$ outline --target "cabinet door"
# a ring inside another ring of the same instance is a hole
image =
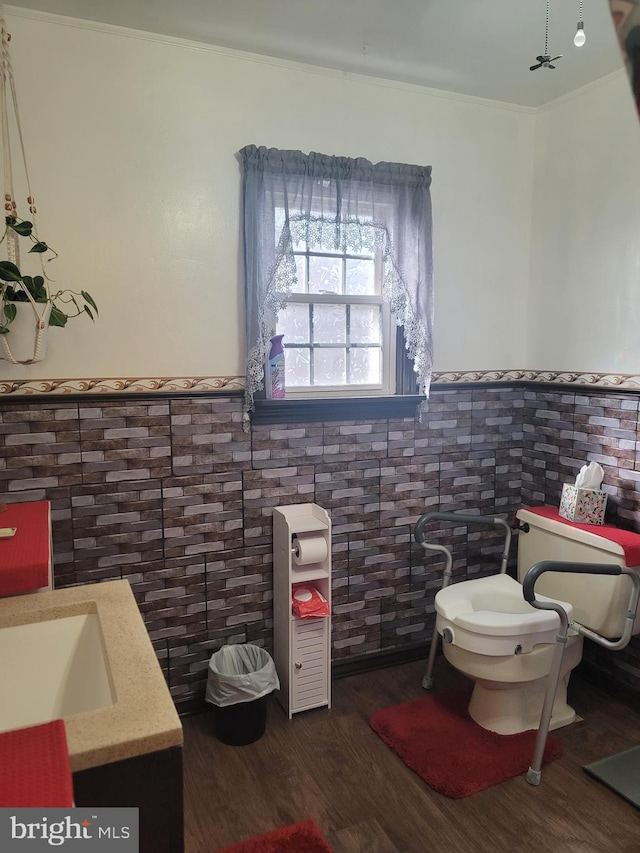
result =
[[[328,703],[328,665],[329,619],[324,618],[316,619],[294,619],[292,625],[292,710],[299,710]]]

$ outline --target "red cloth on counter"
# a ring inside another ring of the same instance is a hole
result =
[[[544,506],[542,507],[522,507],[528,511],[540,516],[569,525],[616,543],[623,549],[626,567],[640,566],[640,534],[618,528],[612,525],[593,525],[572,522],[560,516],[556,508]]]
[[[49,518],[49,501],[40,501],[9,505],[6,511],[0,513],[0,528],[17,528],[14,537],[0,539],[0,596],[6,596],[28,592],[47,587],[49,582],[50,543]]]
[[[73,806],[72,775],[63,720],[56,720],[45,724],[0,733],[0,808],[38,807],[47,808],[64,808]]]

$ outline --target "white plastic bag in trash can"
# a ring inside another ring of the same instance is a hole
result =
[[[263,648],[250,644],[224,646],[212,655],[209,662],[208,679],[205,700],[219,707],[252,701],[268,694],[280,687],[275,665],[270,655]]]

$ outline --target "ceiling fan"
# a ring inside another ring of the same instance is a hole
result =
[[[563,55],[551,56],[548,49],[549,27],[549,20],[550,0],[547,0],[546,5],[545,38],[545,42],[544,53],[536,57],[537,64],[530,66],[530,70],[533,71],[542,67],[546,68],[555,69],[556,65],[551,64],[562,57]]]
[[[542,67],[554,69],[557,67],[551,63],[555,62],[558,59],[562,58],[562,55],[558,55],[554,57],[547,55],[540,55],[536,57],[536,59],[538,64],[533,65],[528,69],[532,71]]]

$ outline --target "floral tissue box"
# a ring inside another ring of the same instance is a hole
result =
[[[601,490],[584,488],[580,488],[572,484],[564,484],[563,486],[559,511],[560,516],[572,522],[597,525],[603,525],[607,499],[607,494]]]

